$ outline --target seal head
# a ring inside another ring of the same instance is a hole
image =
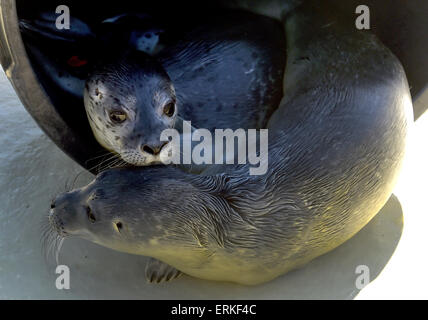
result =
[[[105,148],[120,155],[124,161],[134,165],[142,166],[161,162],[162,152],[166,152],[168,142],[161,142],[160,137],[163,130],[173,127],[177,113],[175,90],[168,75],[157,61],[142,52],[136,52],[125,57],[121,57],[119,62],[107,63],[96,69],[86,83],[84,93],[85,106],[88,118],[96,139]]]
[[[181,175],[180,171],[173,168],[161,168],[151,167],[154,171],[147,172],[143,169],[134,168],[110,170],[99,174],[93,182],[86,186],[60,195],[52,202],[49,217],[50,226],[62,237],[74,236],[117,250],[129,253],[157,257],[168,256],[173,251],[177,251],[177,256],[195,259],[199,250],[202,255],[202,249],[198,247],[192,232],[187,232],[187,226],[199,224],[197,212],[188,210],[178,213],[175,209],[173,204],[162,205],[164,194],[159,191],[169,189],[168,195],[179,200],[183,191],[193,196],[195,188],[189,183],[184,183],[178,186],[168,179],[168,175],[173,175],[177,178]],[[159,176],[166,178],[160,183],[155,179]],[[181,224],[183,229],[173,227]],[[171,242],[176,244],[171,246]]]

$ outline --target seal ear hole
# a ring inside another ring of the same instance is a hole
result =
[[[145,144],[142,148],[143,151],[149,154],[154,155],[155,153],[155,151],[153,149],[146,145]]]
[[[92,211],[90,207],[88,205],[86,208],[87,215],[90,222],[92,223],[96,222],[96,220],[95,216]]]
[[[123,224],[120,222],[116,222],[115,225],[118,232],[122,232],[121,231],[123,228]]]

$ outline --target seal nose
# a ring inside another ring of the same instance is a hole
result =
[[[53,210],[57,210],[61,211],[62,210],[71,203],[71,201],[75,195],[75,192],[67,192],[59,195],[51,201],[50,206],[51,209]]]
[[[146,144],[141,147],[142,151],[143,151],[152,155],[156,155],[160,153],[162,149],[168,142],[168,141],[164,142],[159,143],[161,144],[156,145],[152,145],[150,146]]]

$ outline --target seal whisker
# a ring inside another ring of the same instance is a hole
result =
[[[115,158],[119,156],[116,154],[109,153],[109,154],[104,155],[106,156],[110,155],[110,156],[104,159],[100,162],[98,163],[94,166],[89,169],[90,170],[91,170],[110,160]]]
[[[112,161],[105,164],[99,167],[97,171],[100,172],[102,172],[113,167],[116,162],[117,161],[118,161],[117,159],[113,159]]]
[[[40,236],[41,248],[42,254],[46,263],[50,266],[51,257],[55,257],[55,261],[58,265],[59,258],[59,254],[65,237],[59,234],[53,227],[49,220],[48,216],[44,215],[40,227],[41,231]]]
[[[47,244],[46,257],[47,261],[50,261],[51,253],[52,255],[54,244],[55,246],[55,241],[56,237],[54,233],[55,232],[50,232],[47,238]]]
[[[115,154],[110,157],[104,160],[95,166],[89,169],[89,171],[91,171],[96,168],[97,173],[98,172],[100,172],[106,169],[110,163],[118,159],[120,159],[120,155],[116,154]]]
[[[87,170],[81,170],[75,177],[72,184],[72,188],[71,190],[75,188],[75,185],[80,175],[86,171]]]
[[[108,163],[104,166],[100,168],[99,167],[99,172],[101,172],[109,169],[118,167],[122,167],[128,164],[119,157],[121,156],[117,156],[117,159],[115,159]]]
[[[112,155],[111,154],[110,152],[106,152],[101,155],[99,156],[96,156],[85,161],[85,165],[86,165],[91,161],[97,160],[97,159],[108,156],[108,155]]]
[[[47,240],[51,231],[51,228],[48,222],[48,220],[46,216],[44,216],[41,222],[41,229],[40,240],[42,248],[42,252],[43,254],[46,248]]]
[[[114,161],[117,157],[117,155],[112,155],[114,156],[110,157],[109,158],[102,161],[98,164],[95,167],[91,168],[91,170],[96,168],[97,173],[98,172],[101,172],[103,167],[106,165],[108,165],[109,162]]]
[[[57,243],[56,247],[55,258],[57,265],[59,265],[59,255],[63,244],[65,239],[65,237],[58,236],[57,239],[56,243]]]
[[[89,171],[91,171],[102,165],[102,164],[111,160],[117,157],[119,155],[115,154],[110,153],[112,152],[108,152],[100,156],[96,157],[90,159],[85,162],[85,166],[89,161],[93,161],[101,158],[101,161],[97,163],[93,166],[87,169]]]
[[[71,184],[68,182],[70,182],[70,178],[67,178],[64,183],[64,191],[67,192],[71,190],[72,188]]]

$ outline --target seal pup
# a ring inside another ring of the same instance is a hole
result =
[[[261,176],[249,176],[247,165],[229,167],[226,171],[206,176],[189,174],[172,167],[122,168],[105,171],[87,186],[61,195],[54,201],[49,219],[53,228],[60,236],[77,236],[116,250],[152,257],[184,273],[198,278],[252,285],[269,281],[335,248],[350,238],[372,219],[387,201],[397,180],[404,158],[408,129],[412,122],[412,103],[406,76],[398,59],[371,34],[365,31],[359,31],[340,20],[334,9],[322,7],[322,1],[308,0],[284,17],[288,51],[284,88],[285,94],[279,107],[269,120],[270,139],[268,172]],[[165,279],[164,268],[159,268],[159,273],[150,275],[156,279]]]
[[[278,106],[282,95],[282,84],[285,62],[285,37],[281,25],[273,19],[246,12],[234,11],[212,17],[203,24],[186,33],[183,39],[164,49],[154,58],[140,52],[129,52],[108,62],[103,61],[92,73],[86,83],[84,94],[84,102],[90,124],[97,140],[104,148],[120,155],[123,160],[130,164],[140,166],[160,163],[168,144],[160,141],[161,131],[175,126],[177,114],[180,119],[190,120],[196,128],[203,128],[213,131],[217,128],[224,129],[250,128],[257,129],[265,127],[270,116]]]

